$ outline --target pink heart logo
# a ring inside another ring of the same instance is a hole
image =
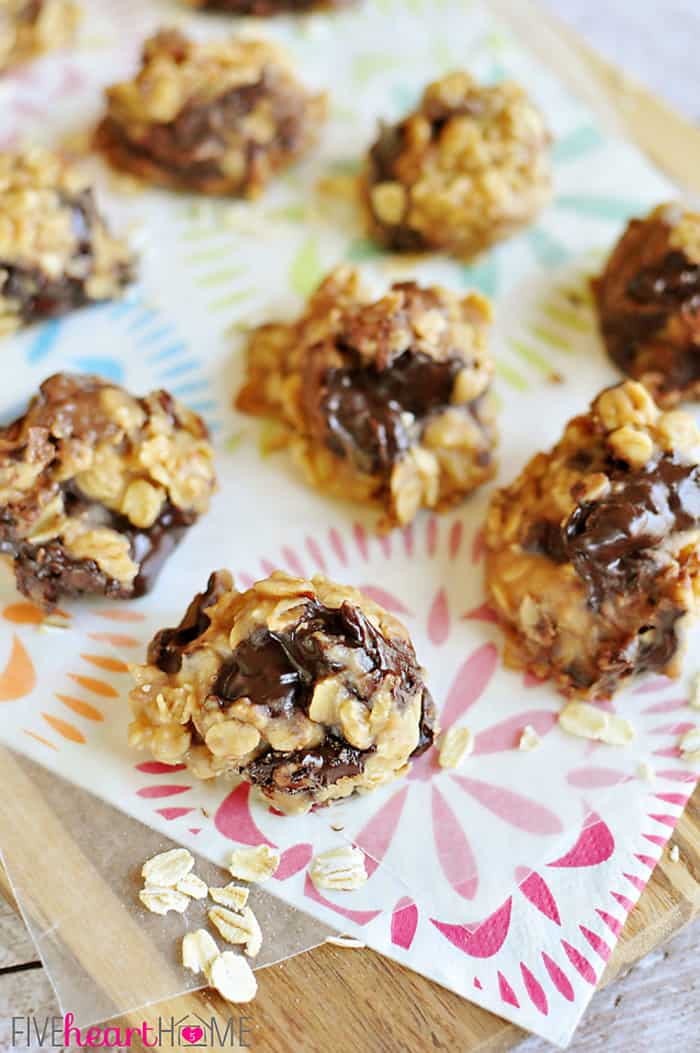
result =
[[[204,1029],[200,1026],[188,1026],[181,1029],[181,1035],[184,1040],[189,1043],[192,1044],[199,1042],[204,1036]]]

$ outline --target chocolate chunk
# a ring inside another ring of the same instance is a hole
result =
[[[347,350],[348,368],[329,370],[325,383],[321,406],[327,422],[328,445],[336,454],[354,459],[360,468],[368,473],[387,472],[420,436],[431,413],[448,405],[457,374],[463,366],[463,360],[457,356],[446,361],[438,361],[423,353],[406,351],[385,370],[364,367],[356,352]]]
[[[340,739],[328,735],[322,745],[308,750],[287,753],[270,750],[245,767],[246,778],[263,790],[281,790],[288,793],[311,791],[334,784],[343,778],[351,778],[363,772],[367,758],[375,749],[362,751],[350,746]]]
[[[205,591],[195,595],[178,627],[160,630],[150,643],[147,654],[148,662],[168,674],[175,674],[181,669],[184,649],[205,633],[211,623],[207,610],[216,604],[221,597],[232,589],[232,579],[228,572],[220,571],[210,574]]]
[[[357,650],[355,665],[360,671],[353,691],[367,701],[378,681],[389,672],[397,676],[397,701],[401,702],[415,688],[414,660],[399,641],[385,639],[358,608],[345,602],[338,610],[310,602],[297,624],[286,632],[274,632],[261,627],[238,645],[218,676],[213,692],[221,701],[222,706],[246,697],[251,704],[265,706],[271,715],[291,717],[295,709],[308,712],[314,688],[319,681],[342,669],[331,653],[334,646],[339,645]]]
[[[588,587],[590,604],[597,610],[609,594],[646,591],[658,572],[658,566],[649,551],[659,545],[670,532],[686,530],[700,523],[700,469],[695,465],[678,464],[671,455],[665,455],[641,472],[611,471],[612,491],[599,501],[582,503],[573,512],[562,529],[557,523],[542,521],[533,525],[523,546],[526,550],[544,555],[558,563],[571,562]]]

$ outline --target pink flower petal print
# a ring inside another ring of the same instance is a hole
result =
[[[403,811],[409,787],[405,785],[401,790],[394,794],[366,824],[355,839],[355,844],[366,854],[365,867],[366,871],[371,876],[385,856],[395,833]]]
[[[364,527],[356,521],[353,525],[353,535],[358,549],[363,559],[367,560],[369,554],[367,533]]]
[[[478,801],[489,811],[510,825],[536,835],[545,836],[562,833],[564,828],[560,819],[549,809],[530,798],[498,786],[463,776],[453,775],[452,779],[469,795]]]
[[[604,961],[608,960],[612,952],[610,946],[598,935],[583,925],[579,925],[579,929],[587,941],[593,949]]]
[[[657,676],[647,680],[640,686],[635,688],[632,693],[636,695],[652,693],[663,690],[671,685],[674,682],[669,678],[661,676]]]
[[[626,896],[620,893],[614,892],[610,892],[611,896],[628,912],[632,910],[635,904]]]
[[[658,778],[684,783],[690,783],[695,784],[698,780],[698,773],[685,769],[668,769],[656,771]]]
[[[463,534],[463,523],[459,520],[454,522],[450,530],[449,536],[448,547],[449,556],[450,560],[454,560],[458,554],[461,545]]]
[[[157,813],[167,820],[170,821],[180,818],[195,810],[192,808],[165,807],[167,808],[156,809]]]
[[[308,865],[313,855],[313,849],[311,844],[305,843],[301,843],[291,847],[282,853],[279,865],[273,876],[276,880],[283,881],[293,876]]]
[[[561,939],[561,944],[569,960],[579,974],[589,983],[594,986],[598,983],[596,973],[593,967],[583,954],[565,940]]]
[[[338,560],[343,566],[347,565],[347,555],[342,538],[339,532],[336,528],[332,528],[329,532],[329,541],[332,549]]]
[[[656,703],[640,711],[645,715],[649,715],[660,714],[677,711],[686,707],[688,703],[687,698],[674,698]]]
[[[470,845],[461,825],[437,787],[432,787],[432,809],[433,831],[437,856],[442,870],[448,882],[459,895],[468,900],[475,898],[479,885],[478,866]]]
[[[253,820],[250,810],[249,799],[251,788],[248,783],[241,783],[223,800],[216,813],[214,821],[216,829],[226,838],[239,843],[252,846],[266,844],[271,847],[276,847],[262,832]]]
[[[453,681],[441,714],[441,726],[447,728],[460,719],[469,708],[476,703],[486,689],[495,671],[498,661],[498,650],[492,642],[483,645],[471,654],[459,669]]]
[[[527,689],[534,688],[540,686],[545,683],[545,679],[537,676],[527,670],[523,675],[522,684]]]
[[[649,814],[649,818],[663,825],[670,827],[671,829],[675,828],[678,821],[678,817],[672,815],[662,814]]]
[[[403,533],[404,548],[406,553],[409,557],[413,555],[414,547],[414,534],[413,525],[409,524],[404,528]]]
[[[472,543],[471,556],[471,562],[475,564],[481,561],[485,553],[485,536],[483,527],[476,532]]]
[[[516,1008],[520,1008],[520,1004],[513,989],[501,971],[498,971],[499,992],[503,1002]]]
[[[426,531],[426,549],[429,557],[434,557],[436,551],[438,538],[438,523],[434,516],[428,520]]]
[[[428,617],[428,635],[432,643],[436,646],[441,646],[447,639],[449,635],[450,623],[447,596],[445,588],[441,587],[436,594],[432,603]]]
[[[589,867],[601,864],[606,861],[612,856],[615,846],[614,838],[607,824],[595,813],[591,813],[585,823],[582,831],[573,847],[560,858],[547,865],[551,867]]]
[[[548,710],[540,710],[525,711],[488,728],[476,735],[473,753],[479,755],[486,755],[511,750],[517,747],[520,737],[525,726],[530,724],[539,736],[545,736],[557,722],[556,714]]]
[[[505,942],[510,926],[512,907],[512,900],[510,896],[503,905],[488,918],[476,926],[457,925],[439,922],[435,919],[430,919],[432,924],[455,946],[469,956],[483,959],[492,957],[498,953]]]
[[[641,891],[646,887],[647,881],[639,877],[639,876],[627,873],[624,873],[623,876],[636,888]]]
[[[600,909],[596,908],[596,912],[601,919],[616,937],[619,937],[623,928],[622,922],[607,912]]]
[[[569,1002],[573,1002],[575,997],[574,989],[565,973],[549,955],[544,950],[541,954],[543,962],[552,982],[559,993]]]
[[[547,999],[544,990],[533,974],[524,963],[520,962],[520,967],[521,973],[526,990],[531,1001],[537,1010],[547,1017],[549,1011]]]
[[[302,564],[300,559],[294,550],[289,546],[282,547],[282,555],[291,573],[301,578],[306,578],[306,572]]]
[[[179,772],[186,769],[186,765],[182,764],[170,765],[154,761],[150,761],[135,765],[136,770],[148,774],[162,774]]]
[[[313,884],[307,873],[305,880],[304,891],[304,895],[313,901],[354,922],[359,925],[366,925],[383,912],[381,910],[367,911],[360,911],[347,909],[334,903],[322,896]]]
[[[669,804],[684,808],[689,800],[689,795],[680,793],[672,793],[657,793],[654,795],[657,799]]]
[[[408,897],[404,897],[397,902],[392,914],[391,925],[391,939],[393,944],[408,950],[412,944],[418,924],[418,909],[414,902]]]
[[[187,785],[183,786],[175,784],[163,784],[142,788],[136,791],[138,796],[145,799],[154,799],[182,794],[192,788]]]
[[[557,925],[561,926],[561,920],[556,901],[548,885],[538,873],[532,871],[523,879],[517,878],[520,882],[519,888],[523,895],[544,915]],[[522,869],[518,867],[517,876]]]
[[[307,536],[305,540],[305,544],[308,552],[315,566],[323,573],[325,573],[327,569],[326,563],[321,549],[317,541],[312,536]]]
[[[405,616],[411,616],[412,612],[394,595],[386,590],[377,586],[368,584],[362,584],[358,586],[360,591],[370,599],[387,610],[393,613]]]
[[[592,789],[612,787],[629,779],[628,773],[604,767],[586,767],[573,770],[567,776],[567,782],[572,786],[579,788]]]
[[[461,620],[472,620],[495,624],[499,621],[494,609],[489,604],[485,603],[467,612],[461,616]]]

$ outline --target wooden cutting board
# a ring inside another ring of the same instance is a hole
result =
[[[259,973],[259,995],[250,1008],[250,1046],[258,1053],[288,1053],[293,1048],[305,1053],[359,1053],[416,1053],[423,1050],[450,1050],[459,1053],[499,1053],[517,1045],[525,1035],[518,1028],[371,951],[350,951],[324,946]],[[526,20],[518,22],[517,31],[535,51],[544,49],[548,63],[555,61],[561,78],[571,81],[574,91],[592,83],[599,97],[616,116],[626,134],[679,183],[700,194],[700,131],[593,53],[573,32],[529,5]],[[675,864],[665,855],[625,927],[624,933],[603,977],[603,984],[683,928],[700,910],[700,787],[691,801],[672,839],[680,848],[680,860]],[[207,1018],[220,1011],[222,1024],[228,1014],[218,999],[199,993],[155,1005],[119,1021],[123,1026],[197,1013]],[[0,889],[11,902],[13,896],[0,869]],[[510,0],[493,0],[493,7],[507,12]]]

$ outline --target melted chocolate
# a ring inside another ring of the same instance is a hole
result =
[[[362,671],[355,684],[359,697],[368,702],[375,687],[384,676],[390,673],[398,677],[397,701],[401,702],[415,690],[419,674],[413,657],[408,648],[399,641],[385,639],[357,607],[345,602],[339,609],[328,608],[311,601],[296,625],[283,632],[274,632],[262,627],[239,644],[221,670],[213,690],[223,706],[243,697],[248,698],[253,705],[265,705],[271,715],[290,718],[297,709],[307,713],[315,684],[343,668],[329,653],[336,644],[357,650],[355,662]]]
[[[594,282],[603,335],[611,358],[625,372],[635,377],[651,373],[659,376],[659,392],[677,392],[693,386],[700,378],[700,267],[679,250],[670,245],[670,227],[662,219],[631,222],[601,278]],[[671,318],[678,322],[669,326]]]
[[[700,523],[700,467],[676,463],[670,455],[664,455],[647,470],[632,473],[619,469],[611,471],[612,491],[599,501],[583,503],[576,508],[562,529],[556,524],[543,522],[535,524],[524,546],[557,562],[571,562],[588,588],[589,604],[597,610],[610,594],[647,591],[653,584],[658,568],[651,551],[673,532],[686,530]]]
[[[175,628],[164,629],[157,633],[149,645],[147,656],[147,661],[169,675],[177,673],[182,666],[183,654],[187,647],[201,636],[210,627],[210,618],[207,612],[209,608],[215,605],[222,596],[232,588],[232,581],[228,572],[220,571],[211,574],[205,590],[194,597],[179,625]]]
[[[362,773],[367,759],[373,750],[362,751],[350,746],[342,740],[329,735],[320,747],[288,753],[269,751],[246,766],[245,771],[247,778],[263,790],[281,790],[292,793],[302,791],[314,791],[335,783],[343,778],[354,777]]]
[[[385,370],[379,370],[361,365],[357,352],[347,351],[351,363],[347,368],[330,370],[326,377],[321,407],[326,421],[328,446],[335,454],[352,459],[368,474],[387,473],[416,440],[431,413],[448,405],[456,376],[464,364],[458,356],[441,363],[423,353],[406,351]],[[406,420],[405,413],[412,414],[414,421]]]
[[[167,503],[156,522],[148,529],[136,528],[127,517],[113,512],[98,502],[83,496],[74,484],[68,483],[64,488],[65,509],[69,516],[82,515],[92,527],[107,526],[126,537],[129,541],[131,557],[140,567],[132,585],[127,586],[105,574],[94,559],[74,559],[58,539],[39,544],[32,544],[18,537],[13,523],[5,513],[0,519],[0,550],[14,557],[18,589],[47,608],[54,607],[61,595],[70,597],[85,594],[125,597],[139,597],[152,588],[163,565],[196,517]]]
[[[23,323],[29,324],[35,321],[60,316],[94,301],[87,294],[85,285],[93,270],[93,250],[91,236],[92,229],[98,220],[92,191],[88,189],[73,195],[61,195],[61,204],[70,210],[76,245],[70,264],[71,271],[78,269],[80,276],[65,274],[55,278],[45,274],[41,269],[0,259],[0,270],[6,274],[0,286],[0,291],[4,297],[17,302],[17,312]],[[126,285],[133,277],[133,268],[123,263],[115,273],[115,282],[119,285]]]
[[[258,81],[233,88],[208,102],[189,101],[171,122],[151,125],[141,139],[133,140],[128,130],[109,115],[102,121],[98,131],[98,142],[107,152],[114,151],[126,166],[131,159],[135,165],[155,166],[171,178],[184,184],[195,186],[230,178],[221,163],[229,146],[231,132],[242,127],[242,122],[262,100],[269,102],[275,133],[274,139],[262,145],[250,139],[245,145],[247,165],[239,180],[242,186],[253,180],[260,155],[294,154],[301,148],[305,125],[305,100],[279,88],[264,71]]]

